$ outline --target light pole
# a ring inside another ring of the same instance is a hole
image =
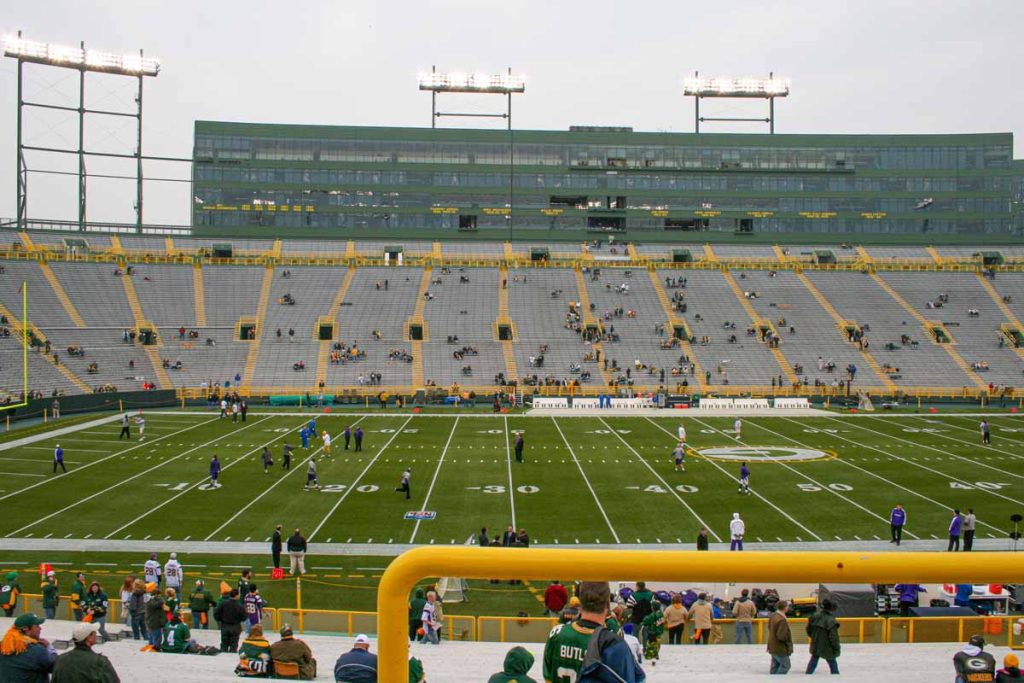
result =
[[[790,81],[786,79],[775,79],[771,72],[768,79],[742,78],[701,78],[696,71],[692,78],[686,78],[684,82],[684,95],[695,97],[695,132],[700,134],[700,124],[705,121],[726,122],[763,122],[768,124],[770,134],[774,134],[774,99],[780,97],[788,97],[790,90]],[[700,117],[700,101],[704,98],[749,99],[767,99],[769,107],[769,113],[767,118],[733,117]]]
[[[435,129],[438,118],[445,117],[499,118],[506,119],[509,136],[509,200],[508,209],[509,241],[512,242],[514,207],[514,132],[512,126],[512,94],[525,93],[525,76],[513,74],[511,67],[505,74],[497,74],[454,72],[439,72],[433,66],[431,72],[420,74],[418,80],[420,90],[431,91],[431,127]],[[505,95],[507,102],[505,112],[497,113],[443,112],[437,110],[437,97],[439,93],[488,94]]]

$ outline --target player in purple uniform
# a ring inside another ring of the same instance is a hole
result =
[[[220,461],[215,453],[210,461],[209,470],[212,488],[217,488],[222,487],[218,480],[221,469]]]
[[[741,463],[739,483],[738,493],[750,495],[749,479],[750,471],[746,462]]]

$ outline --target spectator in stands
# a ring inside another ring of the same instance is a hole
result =
[[[919,603],[918,594],[927,591],[919,584],[897,584],[892,588],[899,594],[899,604],[900,616],[905,617],[909,616],[911,607],[917,607]]]
[[[707,644],[713,625],[713,612],[711,604],[707,600],[707,593],[700,593],[696,602],[692,604],[689,610],[688,617],[689,622],[694,625],[694,634],[692,639],[695,644]]]
[[[1011,652],[1004,657],[1004,668],[999,670],[996,675],[996,683],[1013,683],[1011,681],[1024,680],[1024,676],[1019,667],[1019,659],[1017,655]]]
[[[189,654],[199,652],[199,647],[195,640],[191,638],[190,630],[187,625],[181,621],[179,613],[175,610],[170,613],[170,621],[164,631],[164,637],[160,651],[166,653]]]
[[[96,643],[99,626],[94,623],[77,623],[72,632],[73,649],[57,657],[53,670],[52,683],[76,683],[80,681],[90,681],[96,683],[119,683],[119,678],[111,662],[104,656],[91,650]]]
[[[532,667],[535,659],[532,653],[519,645],[509,650],[505,658],[502,671],[494,674],[488,679],[487,683],[536,683],[535,679],[528,676],[529,671]]]
[[[953,658],[955,673],[955,683],[967,683],[975,681],[995,681],[996,663],[994,658],[990,653],[984,652],[985,640],[981,635],[973,635],[965,646]]]
[[[280,630],[281,640],[271,645],[270,652],[276,675],[281,676],[289,676],[288,670],[296,671],[300,680],[313,680],[316,676],[317,664],[308,645],[304,641],[294,638],[292,627],[286,623]]]
[[[668,631],[669,637],[669,643],[673,645],[678,645],[682,643],[682,636],[685,631],[688,613],[685,607],[683,607],[681,595],[675,594],[672,598],[672,602],[664,611],[665,627]]]
[[[545,590],[544,597],[544,604],[549,616],[556,618],[560,616],[563,609],[568,601],[568,594],[566,588],[557,579],[552,581]]]
[[[0,647],[0,681],[49,681],[49,674],[53,671],[57,655],[49,641],[41,637],[41,625],[46,621],[33,613],[26,613],[19,616],[3,637]]]
[[[221,634],[221,652],[235,652],[238,648],[238,643],[241,631],[241,625],[246,619],[244,608],[239,600],[239,589],[235,588],[231,590],[229,595],[220,601],[214,610],[214,616],[219,626]],[[248,640],[252,639],[256,628],[260,628],[259,635],[262,636],[262,626],[258,624],[251,627]]]
[[[753,620],[757,615],[757,609],[754,604],[749,598],[749,589],[743,588],[740,597],[732,604],[732,611],[735,622],[735,644],[740,644],[742,639],[746,639],[747,644],[752,644],[752,632]]]
[[[771,661],[769,674],[780,675],[787,674],[791,666],[790,657],[793,651],[793,645],[792,634],[786,616],[788,605],[787,601],[781,600],[776,604],[776,611],[769,616],[768,627],[767,650],[771,657]]]
[[[262,625],[258,624],[252,627],[239,652],[240,660],[235,670],[236,675],[242,677],[267,677],[272,671],[270,648],[268,641],[264,637]]]
[[[835,607],[830,599],[824,599],[821,603],[818,611],[808,619],[806,630],[810,643],[809,648],[811,656],[806,669],[806,674],[813,674],[820,659],[824,658],[828,664],[831,674],[838,675],[839,671],[837,659],[840,655],[841,645],[839,634],[839,624],[833,615]]]

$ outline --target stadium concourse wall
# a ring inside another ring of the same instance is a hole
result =
[[[1013,629],[1021,617],[1013,615],[991,616],[975,616],[925,617],[838,617],[839,633],[842,643],[873,644],[962,643],[974,633],[983,633],[990,644],[1018,648],[1024,647],[1024,640]],[[544,643],[551,631],[559,622],[558,618],[542,617],[454,615],[445,614],[445,639],[476,642],[529,643]],[[292,624],[300,633],[352,637],[360,633],[378,633],[378,621],[376,612],[345,610],[326,610],[284,607],[264,607],[262,621],[276,631],[284,624]],[[42,594],[20,594],[16,613],[43,613]],[[753,620],[753,641],[761,646],[767,642],[768,619],[758,618]],[[793,635],[796,644],[806,644],[808,640],[804,628],[808,618],[790,616],[789,621],[794,624]],[[721,644],[734,643],[736,619],[715,620],[722,630]],[[71,621],[73,617],[70,604],[65,598],[59,606],[58,618]],[[111,597],[110,613],[119,613],[121,601]],[[212,618],[211,627],[217,628],[216,618]]]
[[[180,404],[174,390],[152,390],[148,391],[114,392],[102,392],[86,394],[78,394],[55,397],[51,396],[32,400],[25,405],[5,410],[6,416],[12,421],[52,417],[53,400],[59,401],[61,415],[84,413],[173,407]]]

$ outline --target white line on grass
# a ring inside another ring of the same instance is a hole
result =
[[[213,536],[221,531],[280,484],[294,472],[302,471],[302,467],[306,464],[322,450],[323,446],[321,445],[295,466],[291,468],[288,472],[260,494],[251,500],[244,506],[207,536],[203,541],[209,541]],[[364,416],[353,422],[351,426],[357,425],[367,416]],[[304,420],[301,424],[306,424]]]
[[[890,437],[899,441],[937,452],[978,466],[994,470],[1002,474],[1019,478],[1024,479],[1024,475],[1009,472],[966,457],[957,455],[947,450],[910,440],[886,433],[877,431],[861,425],[856,425],[857,428],[869,431],[882,436]],[[929,432],[923,432],[921,433],[936,438],[948,439],[963,444],[971,446],[977,446],[975,444],[946,435],[940,435]],[[1011,455],[1015,458],[1019,458],[1023,457],[1014,454],[1010,454],[990,446],[980,445],[980,447],[1000,453]]]
[[[459,422],[460,416],[457,416],[447,441],[443,449],[433,476],[430,483],[423,503],[420,509],[426,510],[431,495],[449,447]],[[417,518],[409,543],[413,544],[422,520]]]
[[[772,459],[775,463],[783,466],[819,486],[822,491],[826,491],[833,494],[883,522],[889,525],[890,519],[878,514],[814,479],[798,470],[789,464],[777,459]],[[753,426],[789,441],[801,447],[813,449],[812,447],[791,437],[775,431],[766,427],[758,421],[750,421]],[[916,538],[918,537],[907,530],[907,535]]]
[[[401,426],[381,448],[378,452],[369,462],[360,474],[354,479],[352,483],[342,494],[339,499],[309,536],[307,540],[312,541],[313,538],[325,524],[347,497],[349,493],[357,487],[358,483],[369,470],[376,462],[380,456],[388,447],[402,432],[411,420],[413,416],[409,416]]]
[[[959,506],[942,503],[913,489],[908,488],[893,481],[872,471],[854,464],[848,459],[840,457],[835,459],[833,462],[840,462],[856,469],[870,476],[885,482],[891,486],[904,491],[912,495],[932,503],[942,508],[947,511],[951,511]],[[830,433],[828,436],[840,439],[852,444],[856,447],[866,448],[870,447],[848,438],[835,434]],[[990,529],[999,530],[998,528],[982,521],[978,520],[976,524],[989,527]],[[791,422],[799,426],[799,423],[794,421],[789,418],[780,418]]]
[[[202,479],[162,502],[150,508],[142,514],[111,532],[105,538],[109,538],[133,525],[170,503],[193,490],[209,480],[209,476],[204,476]],[[281,433],[269,441],[245,453],[223,467],[222,472],[242,461],[250,455],[261,451],[265,447],[291,435],[295,428],[291,427],[287,432]],[[257,425],[270,418],[264,417],[253,424]]]
[[[921,464],[915,461],[904,458],[870,445],[864,444],[864,447],[873,450],[889,457],[929,471],[972,488],[969,483],[962,479],[955,477]],[[945,454],[948,452],[928,446],[923,446],[919,444],[902,439],[858,425],[853,425],[857,428],[885,437],[889,437],[904,441],[915,447],[919,446],[940,452]],[[1020,501],[987,489],[976,489],[982,492],[1003,499],[1018,505],[1024,504]],[[960,458],[969,462],[974,462],[964,458]],[[1001,470],[997,470],[1006,474],[1011,474]],[[833,418],[826,418],[841,423]],[[841,438],[845,438],[837,435],[832,435]]]
[[[512,472],[511,455],[508,426],[508,418],[505,414],[504,419],[505,438],[507,461],[509,486],[508,488],[510,500],[511,516],[512,524],[514,528],[518,528],[516,520],[514,497],[514,490]]]
[[[69,476],[104,462],[112,458],[117,457],[138,448],[145,446],[150,446],[157,441],[168,438],[205,425],[216,420],[216,417],[158,438],[151,442],[138,443],[125,449],[72,470],[68,474]],[[0,497],[0,502],[14,496],[31,490],[38,486],[41,486],[51,481],[58,481],[54,479],[49,480],[30,486]],[[64,480],[63,476],[60,480]]]
[[[977,444],[950,436],[940,436],[933,432],[922,432],[926,434],[931,434],[939,438],[947,438],[968,445],[976,446],[986,450],[990,450],[999,453],[1018,459],[1024,459],[1024,456],[997,448],[991,445]],[[980,429],[974,429],[958,425],[948,421],[941,421],[941,426],[951,427],[957,429],[974,433],[980,438]],[[1024,442],[1005,436],[999,436],[1000,439],[1018,444],[1024,444]],[[917,418],[929,424],[934,424],[936,423],[923,416]]]
[[[705,521],[699,515],[657,471],[614,429],[601,416],[600,420],[609,431],[616,436],[657,479],[664,485],[665,489],[673,495],[694,517],[701,525],[709,530],[716,542],[721,542],[721,539],[709,524]]]
[[[590,491],[597,506],[602,516],[606,522],[616,544],[620,544],[620,540],[605,511],[599,499],[584,471],[581,464],[558,423],[553,416],[551,419],[562,438],[580,472],[587,487]]]
[[[0,472],[0,475],[12,476],[35,477],[43,477],[48,476],[44,474],[32,473],[20,473],[4,472]]]
[[[795,525],[805,531],[819,541],[823,540],[820,536],[794,518],[754,489],[750,489],[751,493],[789,520]],[[695,421],[707,428],[712,429],[727,438],[733,438],[736,442],[749,447],[742,439],[737,438],[713,427],[705,423],[698,419],[694,418]],[[736,481],[721,465],[710,458],[704,459],[711,464],[727,476],[727,477]],[[645,418],[660,429],[674,438],[677,436],[649,418]]]

